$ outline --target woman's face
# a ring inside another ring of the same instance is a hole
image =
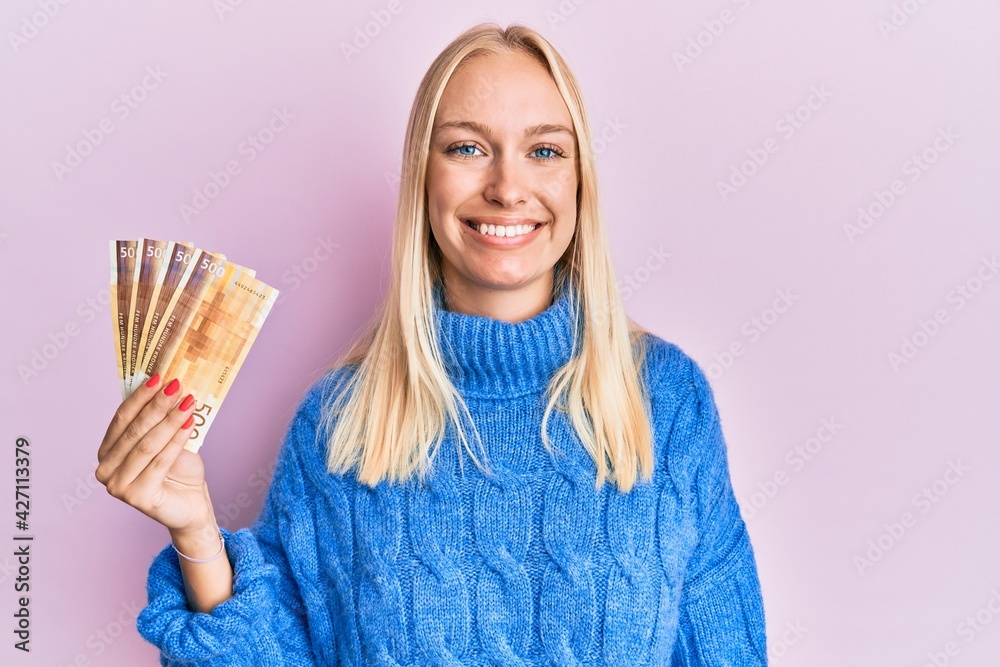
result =
[[[577,156],[571,116],[553,81],[540,62],[520,53],[482,56],[466,62],[455,72],[444,90],[434,121],[427,172],[428,209],[432,233],[442,252],[442,266],[450,309],[517,321],[547,308],[552,292],[553,268],[568,246],[576,228]]]

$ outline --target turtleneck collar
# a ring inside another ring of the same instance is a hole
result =
[[[464,314],[447,310],[443,285],[438,278],[433,288],[440,347],[446,370],[456,388],[463,396],[503,398],[544,391],[553,374],[573,357],[574,352],[574,317],[569,296],[569,286],[560,292],[546,310],[524,321],[513,323],[484,316]]]

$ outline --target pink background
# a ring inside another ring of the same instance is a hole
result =
[[[581,81],[596,137],[604,209],[627,308],[634,318],[683,348],[709,371],[722,415],[734,482],[756,548],[766,606],[771,663],[791,666],[993,664],[1000,651],[1000,574],[997,567],[1000,281],[997,277],[1000,132],[1000,6],[994,0],[813,2],[724,0],[672,3],[556,2],[270,2],[95,3],[11,0],[0,9],[0,282],[0,411],[0,493],[6,518],[0,536],[0,663],[44,665],[154,665],[157,653],[136,634],[130,605],[144,606],[146,567],[168,538],[165,529],[95,487],[96,448],[119,398],[106,297],[108,239],[145,237],[192,241],[250,267],[284,295],[266,323],[202,450],[220,522],[235,530],[255,519],[291,409],[373,311],[387,280],[389,242],[405,121],[421,75],[445,44],[478,20],[521,21],[539,29],[560,49]],[[31,439],[32,653],[13,650],[13,446],[17,435]],[[241,171],[189,222],[179,211],[232,159]],[[240,145],[267,125],[277,108],[295,116],[252,161]],[[52,167],[103,123],[111,129],[72,172],[58,176]],[[349,59],[341,48],[367,27],[374,37]],[[755,155],[744,177],[725,198],[718,186]],[[860,206],[880,215],[850,239]],[[905,337],[917,353],[895,369],[888,356],[903,350]],[[53,356],[36,375],[21,376],[44,348]]]

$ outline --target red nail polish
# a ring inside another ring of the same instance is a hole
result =
[[[188,417],[188,418],[184,423],[181,428],[183,429],[181,430],[188,429],[193,424],[194,418],[193,414]]]
[[[160,375],[157,373],[149,379],[145,385],[147,387],[152,387],[158,382]]]
[[[164,388],[164,395],[171,396],[179,390],[179,380],[175,378]]]
[[[179,411],[184,411],[190,408],[194,404],[195,400],[192,394],[188,394],[183,400],[178,407]]]

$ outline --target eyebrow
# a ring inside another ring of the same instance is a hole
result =
[[[441,130],[449,128],[467,129],[485,136],[492,136],[492,130],[489,126],[473,121],[448,121],[440,124],[434,130],[435,133]],[[540,134],[559,133],[564,133],[574,138],[576,136],[573,131],[565,126],[558,124],[543,123],[526,128],[524,134],[526,138]]]

